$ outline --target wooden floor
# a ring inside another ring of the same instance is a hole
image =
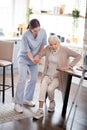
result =
[[[82,87],[81,92],[79,97],[79,101],[77,106],[75,115],[74,120],[73,119],[73,114],[75,109],[74,108],[76,107],[73,107],[72,111],[66,124],[66,127],[64,127],[63,122],[64,121],[61,117],[62,105],[63,105],[62,100],[61,92],[56,90],[55,93],[55,98],[56,104],[55,111],[53,113],[49,113],[47,110],[49,104],[49,100],[47,98],[46,104],[44,104],[45,115],[44,118],[43,118],[39,120],[33,120],[33,118],[32,117],[16,121],[9,122],[1,124],[0,125],[0,130],[8,130],[6,129],[13,130],[64,130],[62,129],[71,130],[87,130],[87,89],[86,87]],[[77,86],[78,85],[72,84],[72,88],[71,88],[69,101],[68,106],[66,117],[66,120],[70,109],[70,107],[71,107],[75,92],[76,92]],[[35,91],[34,98],[35,104],[36,102],[36,107],[31,109],[36,110],[38,105],[38,101],[40,80],[40,76],[39,76],[37,84]],[[7,90],[6,94],[6,98],[5,103],[8,103],[13,101],[11,95],[11,91],[9,90]],[[18,75],[16,74],[14,74],[14,78],[15,84],[14,82],[15,87],[15,91],[16,89],[16,87]],[[1,93],[0,95],[0,104],[2,104],[1,101],[2,103]],[[6,80],[7,80],[8,83],[10,79],[8,74],[8,76]],[[0,83],[1,81],[1,75],[0,77]],[[72,120],[73,121],[73,125],[70,124],[72,124]]]

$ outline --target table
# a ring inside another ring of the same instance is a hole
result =
[[[65,118],[66,114],[67,107],[69,96],[71,85],[72,80],[72,76],[76,77],[81,78],[82,74],[82,71],[77,70],[76,68],[72,70],[70,69],[57,68],[58,71],[67,73],[68,74],[66,87],[64,99],[63,104],[62,113],[62,117]],[[84,79],[87,80],[87,74],[86,72]]]

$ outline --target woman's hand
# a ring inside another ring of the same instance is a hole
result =
[[[38,64],[40,61],[40,59],[38,55],[34,57],[33,56],[31,52],[26,52],[26,54],[34,64]]]
[[[69,66],[61,66],[63,67],[58,67],[58,69],[63,70],[67,70],[72,68]]]
[[[33,63],[38,64],[40,62],[40,58],[37,56],[36,55],[33,59]]]

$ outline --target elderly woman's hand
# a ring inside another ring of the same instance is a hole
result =
[[[59,67],[56,69],[65,70],[71,69],[71,67],[69,66],[61,66],[63,67]],[[74,68],[72,68],[72,69],[73,69]]]
[[[40,58],[37,56],[35,56],[33,60],[34,63],[37,64],[40,62]]]

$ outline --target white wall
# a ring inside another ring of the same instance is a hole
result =
[[[7,1],[3,0],[4,1],[0,0],[0,28],[4,30],[2,31],[6,31],[5,32],[10,29],[11,29],[12,25],[12,18],[11,20],[12,12],[12,7],[11,9],[12,4],[11,0],[5,0]],[[9,12],[9,10],[10,10],[10,11]]]
[[[17,27],[19,23],[20,24],[25,24],[26,22],[26,12],[27,8],[26,10],[27,4],[26,0],[15,0],[15,9],[14,16],[15,14],[14,18],[15,16],[14,22],[15,20],[14,24],[15,22],[15,27]]]
[[[10,34],[11,32],[12,31],[16,29],[18,25],[19,24],[23,24],[24,23],[25,25],[26,21],[26,11],[27,7],[26,9],[27,5],[27,0],[2,0],[4,1],[0,0],[0,28],[3,28],[4,31]]]
[[[18,26],[18,24],[25,24],[26,22],[26,10],[28,6],[27,5],[27,0],[0,0],[0,28],[5,28],[3,29],[9,32],[10,31],[16,30]],[[35,17],[39,17],[40,20],[43,27],[47,29],[48,33],[50,32],[54,32],[54,31],[61,34],[66,35],[67,31],[71,32],[72,28],[73,27],[69,24],[71,24],[72,20],[69,18],[66,19],[65,17],[64,21],[62,18],[58,17],[59,18],[55,17],[51,17],[47,16],[44,17],[43,15],[41,16],[37,15],[39,16],[32,15]],[[65,5],[66,3],[66,12],[69,13],[68,11],[72,10],[72,9],[75,5],[76,1],[75,3],[76,0],[72,1],[68,0],[30,0],[30,8],[33,8],[33,10],[40,10],[38,11],[46,9],[48,11],[53,10],[54,6],[58,6],[64,3]],[[81,14],[84,14],[85,10],[86,0],[82,1],[84,0],[77,0],[79,5],[78,5],[81,11]],[[83,29],[79,30],[79,32],[81,32],[79,37],[82,37],[83,31]],[[81,29],[82,27],[83,26],[84,26],[82,21],[80,21]],[[67,22],[68,20],[69,19],[69,22]],[[66,29],[66,33],[65,31]]]
[[[79,19],[79,23],[78,27],[79,26],[77,31],[78,43],[74,43],[72,42],[73,28],[73,18],[68,16],[59,16],[55,15],[43,14],[33,14],[31,15],[31,19],[33,18],[37,18],[40,22],[41,23],[41,27],[45,29],[47,33],[48,37],[50,33],[54,33],[61,36],[65,37],[65,41],[68,37],[69,39],[70,37],[71,43],[69,43],[69,45],[72,44],[72,46],[83,47],[83,43],[84,27],[84,19],[82,18]]]

